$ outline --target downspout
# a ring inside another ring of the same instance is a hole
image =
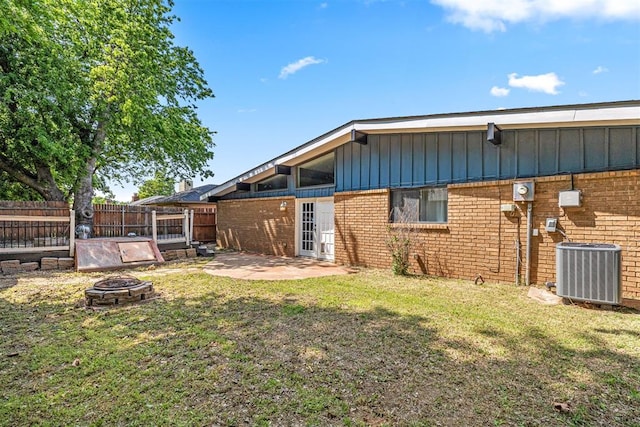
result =
[[[532,223],[532,202],[527,202],[527,212],[526,245],[526,263],[525,282],[526,286],[530,286],[531,252],[531,245]]]
[[[520,241],[519,234],[516,238],[515,245],[516,264],[515,271],[515,282],[516,286],[520,286],[520,249],[521,251],[520,245]]]

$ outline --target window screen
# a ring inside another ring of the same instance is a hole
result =
[[[435,188],[411,189],[393,190],[391,194],[391,201],[392,209],[391,216],[392,222],[406,222],[447,223],[447,208],[448,196],[447,189],[443,187]]]

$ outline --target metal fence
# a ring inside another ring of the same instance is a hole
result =
[[[0,253],[23,253],[49,251],[72,250],[74,237],[74,214],[66,202],[12,202],[0,201]]]

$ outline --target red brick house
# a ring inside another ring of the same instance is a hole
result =
[[[472,279],[480,275],[486,280],[539,284],[556,281],[561,269],[573,267],[555,262],[558,242],[607,243],[602,252],[616,247],[618,261],[606,265],[607,272],[618,276],[624,305],[640,304],[640,101],[615,102],[377,119],[351,121],[242,174],[202,196],[218,203],[218,245],[242,250],[285,256],[309,256],[342,264],[384,268],[391,266],[391,257],[385,242],[391,229],[405,226],[397,223],[400,212],[411,221],[416,243],[410,256],[414,273]],[[592,279],[589,286],[597,286],[598,280]]]

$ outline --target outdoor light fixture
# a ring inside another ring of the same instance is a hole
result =
[[[495,123],[491,122],[490,121],[487,125],[487,141],[491,143],[496,146],[501,144],[501,130]]]
[[[282,201],[280,205],[280,211],[286,211],[287,209],[287,203],[286,201]]]
[[[351,132],[351,141],[354,142],[364,145],[368,144],[367,143],[367,134],[363,132],[352,129]]]

